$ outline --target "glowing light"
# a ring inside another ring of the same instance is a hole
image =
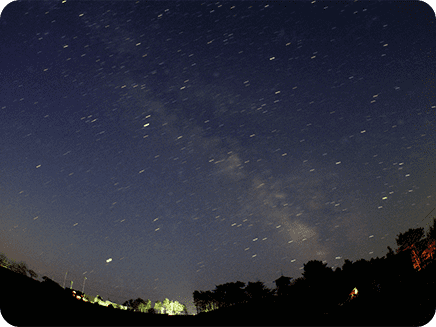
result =
[[[110,258],[105,261],[108,263],[112,261],[112,258]]]
[[[352,299],[358,295],[358,291],[356,287],[355,287],[350,294],[351,298]]]
[[[419,255],[415,246],[415,244],[413,244],[409,247],[404,250],[411,249],[411,253],[412,261],[414,269],[416,269],[420,270],[425,267],[429,263],[429,259],[433,259],[434,255],[436,251],[436,241],[433,241],[428,243],[427,248]]]

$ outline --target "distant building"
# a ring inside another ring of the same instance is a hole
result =
[[[276,285],[277,293],[278,296],[282,296],[287,294],[287,291],[290,285],[290,281],[294,278],[290,277],[286,277],[282,275],[282,276],[275,280],[274,281]]]

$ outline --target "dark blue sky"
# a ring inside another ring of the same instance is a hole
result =
[[[435,178],[435,13],[424,2],[303,2],[246,2],[22,1],[9,4],[2,13],[0,23],[0,179],[0,251],[60,283],[74,281],[73,288],[80,289],[86,275],[85,292],[120,303],[139,297],[155,301],[167,298],[191,305],[193,290],[212,290],[219,283],[262,280],[269,288],[281,274],[300,278],[304,262],[315,259],[327,262],[330,267],[341,267],[344,261],[384,256],[398,233],[429,223],[431,217],[424,218],[436,205]]]

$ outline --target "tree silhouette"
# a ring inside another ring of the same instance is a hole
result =
[[[193,302],[196,308],[197,312],[197,314],[203,311],[202,295],[200,291],[195,290],[193,293]]]
[[[131,299],[126,301],[121,305],[128,307],[129,310],[133,310],[133,305],[134,301],[135,300]]]
[[[258,282],[248,282],[244,290],[246,295],[246,298],[251,301],[255,300],[256,301],[264,299],[268,297],[272,294],[271,290],[265,287],[264,283],[260,281],[256,281]]]
[[[31,278],[35,279],[38,278],[38,274],[32,270],[30,269],[29,268],[28,272]]]
[[[185,315],[188,315],[188,311],[187,310],[186,305],[183,304],[182,307],[183,305],[182,309],[182,313]]]
[[[143,312],[147,312],[151,307],[151,301],[147,299],[145,302],[142,298],[137,298],[132,304],[132,308],[136,311]]]
[[[164,310],[163,304],[159,301],[156,301],[154,307],[155,310],[160,314],[162,314]]]
[[[219,302],[218,304],[217,294],[211,291],[194,291],[193,295],[194,301],[194,302],[195,307],[196,305],[197,313],[203,312],[207,312],[219,308]]]
[[[234,305],[238,303],[242,303],[245,299],[245,293],[243,289],[245,283],[238,281],[237,282],[233,282],[217,285],[214,291],[215,299],[218,303],[219,307],[228,307]]]
[[[344,263],[342,267],[342,269],[344,272],[350,270],[352,266],[353,262],[351,260],[347,259],[346,260],[345,258]]]
[[[387,248],[388,250],[388,254],[387,252],[386,257],[392,257],[395,253],[389,245]]]
[[[216,285],[213,291],[193,291],[194,304],[198,313],[207,312],[221,308],[228,307],[248,302],[265,299],[273,295],[274,291],[265,287],[264,283],[259,281],[255,282],[250,282],[246,285],[242,281],[239,281]]]
[[[400,233],[396,239],[396,243],[399,248],[396,252],[400,252],[410,247],[421,240],[423,238],[424,234],[424,228],[420,227],[421,228],[410,229],[404,233]]]
[[[2,266],[9,267],[9,261],[7,257],[4,253],[0,253],[0,265]]]
[[[217,304],[219,308],[222,307],[226,307],[227,305],[225,297],[226,297],[226,293],[225,295],[226,290],[226,286],[224,284],[222,285],[217,285],[213,291],[213,297]]]
[[[152,307],[153,308],[148,309],[147,313],[152,314],[157,314],[156,310]]]
[[[429,227],[429,231],[427,233],[427,238],[429,239],[436,240],[436,219],[433,219],[433,225]]]
[[[99,305],[106,305],[106,301],[99,295],[97,295],[94,299],[93,303]]]
[[[5,267],[11,270],[16,273],[33,278],[37,278],[38,276],[33,270],[29,269],[26,263],[22,261],[22,262],[17,263],[13,260],[8,259],[6,255],[4,253],[0,253],[0,265]]]
[[[178,315],[183,312],[187,310],[186,309],[185,305],[182,304],[177,301],[173,301],[174,304],[173,309],[173,314]]]
[[[171,301],[167,299],[166,298],[163,302],[163,304],[165,308],[167,314],[172,315],[177,315],[184,310],[184,305],[183,305],[177,301]]]
[[[166,297],[162,303],[163,309],[164,307],[164,312],[168,314],[172,314],[169,312],[172,312],[171,303],[171,301],[167,298]]]
[[[9,267],[9,269],[16,273],[23,275],[28,275],[26,274],[27,270],[26,264],[21,262],[22,263],[17,263],[13,261],[12,261]]]
[[[318,260],[312,260],[304,264],[303,276],[305,279],[305,283],[308,288],[308,292],[310,295],[310,297],[305,296],[305,301],[309,301],[314,304],[315,307],[320,308],[325,308],[332,301],[329,301],[331,296],[329,295],[334,292],[333,287],[333,270],[324,263]]]
[[[226,293],[226,302],[230,304],[230,305],[234,305],[245,301],[245,293],[243,289],[245,287],[245,283],[244,282],[236,281],[238,282],[227,283],[228,287],[228,289]]]
[[[151,301],[147,299],[146,301],[141,298],[137,298],[136,300],[131,299],[124,302],[122,305],[128,307],[129,309],[130,310],[142,312],[147,312],[151,307]]]
[[[207,290],[209,291],[202,292],[201,297],[202,295],[202,302],[204,307],[204,311],[208,312],[219,308],[219,303],[214,292]]]
[[[84,297],[89,302],[93,303],[95,301],[95,297],[91,296],[92,295],[85,294]]]
[[[304,267],[303,276],[308,282],[311,282],[323,280],[331,276],[333,272],[331,268],[326,266],[328,265],[327,264],[317,260],[312,260],[303,265],[305,266]]]
[[[432,262],[433,262],[434,258],[436,258],[436,239],[432,239],[430,237],[427,244],[427,248],[421,253],[421,258],[423,261],[422,268],[426,267],[426,266]]]
[[[307,293],[307,282],[304,277],[298,277],[300,278],[293,279],[291,284],[289,287],[289,291],[292,291],[292,295],[295,295],[297,298],[299,300],[304,297],[304,294]]]

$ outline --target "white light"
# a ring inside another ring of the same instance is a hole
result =
[[[112,261],[112,258],[110,258],[105,261],[108,263]]]

